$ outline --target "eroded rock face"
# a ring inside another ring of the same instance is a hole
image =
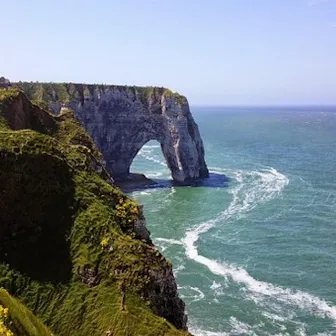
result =
[[[68,107],[74,110],[77,116],[102,152],[106,161],[107,168],[115,180],[126,180],[130,173],[130,167],[134,158],[142,147],[150,140],[157,140],[161,145],[161,149],[174,180],[180,182],[184,182],[208,176],[208,170],[204,158],[204,149],[198,127],[193,118],[186,98],[162,88],[150,88],[150,92],[146,96],[143,92],[144,88],[138,88],[114,86],[86,86],[87,90],[77,99],[62,103],[56,99],[50,106],[55,112],[59,112],[63,107]]]

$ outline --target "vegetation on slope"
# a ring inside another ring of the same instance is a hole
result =
[[[163,95],[163,96],[176,99],[179,104],[185,104],[187,101],[185,97],[168,89],[161,87],[153,87],[129,86],[103,85],[93,84],[93,85],[69,83],[48,83],[26,82],[18,82],[16,85],[23,90],[31,100],[37,103],[44,102],[44,108],[49,103],[55,102],[68,103],[72,101],[79,101],[92,100],[96,93],[118,90],[124,90],[132,92],[143,104],[147,105],[150,99],[151,98]]]
[[[171,265],[146,238],[140,235],[137,228],[143,219],[142,209],[109,183],[110,178],[103,168],[101,155],[90,138],[69,111],[55,117],[40,107],[31,103],[20,90],[0,90],[0,286],[22,302],[52,330],[53,334],[78,336],[91,335],[184,335],[184,331],[175,328],[184,328],[184,304],[176,295],[176,284],[171,282],[173,278]],[[49,335],[43,326],[33,334],[29,325],[24,323],[16,335]],[[18,308],[16,316],[25,309],[13,299]],[[0,303],[5,294],[1,290]]]
[[[3,289],[0,289],[0,336],[12,336],[16,335],[31,336],[51,336],[52,334],[44,324],[29,310],[17,300],[8,294],[8,292]]]

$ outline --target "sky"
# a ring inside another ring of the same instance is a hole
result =
[[[0,52],[0,74],[14,81],[74,82],[137,85],[164,86],[187,96],[191,105],[243,105],[336,104],[336,0],[94,0],[59,0],[55,1],[35,0],[0,0],[1,15]]]

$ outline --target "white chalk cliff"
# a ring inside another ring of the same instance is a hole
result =
[[[163,88],[70,84],[61,84],[66,92],[66,101],[60,97],[58,84],[39,84],[50,87],[44,89],[50,97],[49,106],[58,113],[63,108],[72,108],[75,113],[95,142],[103,154],[107,168],[115,180],[122,180],[127,179],[130,173],[130,167],[134,158],[142,147],[150,140],[156,140],[160,143],[162,151],[173,179],[178,182],[187,182],[208,176],[208,170],[204,158],[204,148],[198,127],[191,114],[187,99],[180,95]]]

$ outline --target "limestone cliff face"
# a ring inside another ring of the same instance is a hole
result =
[[[103,154],[108,170],[114,179],[122,180],[128,177],[133,159],[144,144],[151,140],[156,140],[160,143],[162,151],[172,175],[175,181],[184,182],[208,176],[208,170],[204,158],[204,148],[198,127],[191,114],[187,99],[164,88],[149,88],[118,86],[107,86],[62,84],[66,95],[60,95],[57,90],[56,84],[37,84],[42,86],[43,92],[47,92],[43,99],[49,101],[49,107],[58,113],[64,108],[71,108],[92,137]]]

